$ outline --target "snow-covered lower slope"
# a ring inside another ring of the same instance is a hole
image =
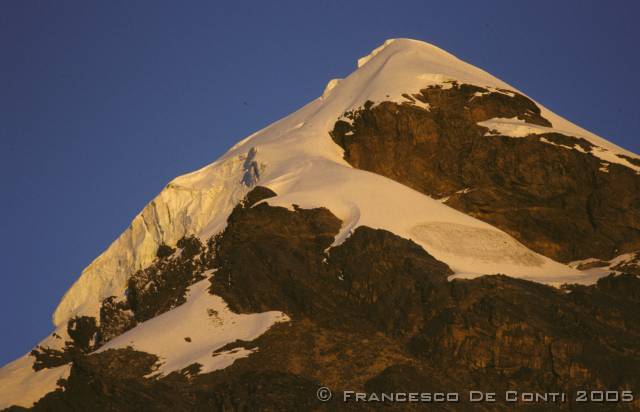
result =
[[[49,369],[45,369],[35,372],[32,367],[33,363],[33,358],[27,354],[0,369],[0,410],[15,405],[26,407],[30,406],[46,394],[56,389],[58,380],[67,378],[69,376],[71,365],[69,364]]]
[[[248,356],[257,349],[249,349],[240,347],[214,353],[218,349],[237,340],[251,341],[255,339],[276,323],[290,320],[284,313],[275,311],[252,314],[236,314],[230,311],[222,298],[209,294],[208,289],[211,284],[207,278],[191,286],[188,291],[185,303],[178,307],[140,324],[109,342],[97,351],[101,352],[108,349],[132,347],[133,349],[157,355],[160,359],[156,370],[152,375],[165,375],[173,371],[178,371],[194,363],[202,364],[200,372],[204,373],[227,367],[237,359]]]
[[[266,202],[291,208],[295,203],[303,208],[326,207],[344,222],[336,243],[341,243],[359,225],[388,230],[417,242],[436,258],[445,262],[460,276],[468,277],[497,273],[553,284],[564,282],[594,282],[593,276],[547,258],[531,251],[503,231],[455,210],[438,201],[382,176],[353,168],[343,160],[342,149],[331,140],[329,132],[346,111],[360,107],[368,100],[375,102],[388,101],[407,102],[402,93],[416,93],[427,85],[439,84],[445,86],[452,80],[487,87],[516,90],[504,82],[434,46],[414,40],[398,39],[389,41],[358,62],[359,68],[345,79],[333,79],[322,95],[294,113],[239,142],[217,161],[195,172],[176,178],[134,218],[129,228],[101,255],[89,265],[65,295],[54,314],[55,331],[62,339],[48,337],[40,345],[57,348],[65,341],[67,321],[74,316],[84,315],[98,317],[101,301],[108,296],[124,296],[128,276],[152,262],[160,244],[174,245],[182,236],[194,234],[204,240],[222,230],[233,207],[255,183],[268,187],[279,195]],[[215,362],[208,358],[209,352],[231,336],[231,327],[208,340],[198,334],[201,306],[211,305],[222,308],[224,303],[204,293],[202,283],[192,286],[189,302],[182,306],[151,320],[113,340],[105,348],[122,346],[133,339],[136,347],[159,355],[165,362],[159,371],[163,373],[206,358],[205,368],[223,367],[245,352],[225,354]],[[637,156],[572,124],[540,106],[544,117],[551,121],[554,130],[585,138],[606,153],[608,161],[635,167],[617,154],[637,158]],[[232,332],[245,339],[259,335],[282,315],[259,314],[237,322],[249,327]],[[175,337],[175,342],[158,331],[175,317],[182,319],[184,328]],[[51,382],[50,373],[65,374],[57,367],[46,373],[29,371],[34,382]],[[6,384],[11,368],[18,368],[15,362],[1,370],[0,387]],[[192,337],[192,343],[185,342],[184,337]],[[220,309],[229,320],[232,315]]]
[[[237,340],[252,341],[264,333],[276,323],[289,321],[288,315],[275,311],[251,314],[236,314],[230,311],[223,299],[209,293],[211,271],[206,271],[204,279],[190,286],[187,292],[185,303],[171,310],[140,324],[110,341],[99,349],[96,353],[111,349],[128,347],[158,356],[159,360],[149,377],[164,376],[174,371],[179,371],[195,363],[201,364],[199,372],[204,373],[228,367],[236,360],[248,356],[260,348],[245,348],[241,346],[220,350],[224,346]],[[58,388],[57,380],[69,378],[71,364],[36,371],[32,368],[34,359],[28,354],[0,369],[0,409],[15,405],[29,407],[46,394]],[[44,342],[57,342],[61,339],[55,339]]]

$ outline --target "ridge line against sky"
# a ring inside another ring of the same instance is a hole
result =
[[[0,365],[25,353],[52,329],[50,319],[55,306],[83,269],[126,228],[131,220],[172,178],[212,162],[240,139],[293,111],[320,95],[329,79],[348,76],[356,67],[356,62],[388,38],[407,37],[429,42],[513,85],[559,115],[635,153],[640,151],[636,102],[639,91],[636,72],[640,62],[635,39],[640,38],[640,29],[634,20],[640,10],[636,2],[602,2],[514,4],[501,0],[478,5],[467,2],[403,2],[399,4],[330,1],[301,6],[295,2],[216,4],[197,1],[181,7],[176,3],[143,1],[91,3],[70,0],[65,3],[5,1],[0,12],[0,163],[5,181],[2,209],[3,288],[8,291],[0,303],[0,327],[5,333],[0,348]]]

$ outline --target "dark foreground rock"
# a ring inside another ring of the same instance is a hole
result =
[[[360,227],[342,244],[329,249],[341,223],[328,209],[287,209],[268,205],[268,191],[239,205],[231,215],[226,230],[213,241],[210,264],[218,270],[211,278],[211,292],[222,296],[234,311],[247,313],[280,309],[292,317],[290,322],[278,324],[252,342],[237,342],[239,346],[257,348],[257,352],[220,371],[200,375],[198,363],[159,379],[150,378],[157,357],[130,349],[108,350],[98,354],[77,353],[69,376],[58,391],[48,394],[32,408],[39,411],[172,411],[425,410],[463,411],[528,410],[543,411],[566,410],[637,410],[640,406],[640,279],[632,274],[606,277],[593,286],[567,286],[563,290],[504,276],[487,276],[471,280],[446,281],[451,270],[416,244],[384,230]],[[459,393],[460,402],[342,402],[343,391],[385,392]],[[602,403],[575,403],[577,390],[633,391],[634,402]],[[567,393],[565,402],[530,403],[505,403],[504,391]],[[496,403],[469,403],[469,390],[497,392]],[[332,389],[334,396],[329,402],[318,401],[316,392],[321,385]]]
[[[450,89],[432,85],[407,98],[407,103],[369,102],[362,108],[345,114],[345,119],[337,121],[331,135],[334,141],[344,149],[344,158],[355,167],[381,174],[434,197],[446,199],[446,204],[504,230],[535,251],[563,262],[593,257],[608,260],[617,255],[640,249],[640,174],[615,162],[603,168],[603,161],[592,154],[597,148],[584,139],[557,133],[547,133],[518,138],[503,136],[476,123],[494,118],[515,118],[535,125],[550,126],[549,121],[541,116],[539,108],[529,99],[515,92],[496,90],[452,82]],[[430,105],[428,110],[411,102]]]

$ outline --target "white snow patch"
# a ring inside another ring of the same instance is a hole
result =
[[[610,266],[615,266],[619,264],[626,263],[627,263],[635,259],[637,252],[630,252],[632,253],[627,253],[619,255],[608,262],[610,262]]]
[[[498,93],[506,95],[510,97],[514,97],[517,95],[516,94],[507,90],[505,90],[493,87],[486,87],[487,91],[485,92],[475,92],[471,98],[468,100],[471,101],[475,99],[475,98],[480,97],[491,94],[492,93]]]
[[[468,100],[470,101],[478,97],[481,97],[489,93],[485,92],[475,92],[471,98]]]
[[[417,99],[411,104],[426,110],[429,111],[431,108],[430,104],[428,103],[423,102]]]
[[[517,95],[516,94],[508,90],[496,88],[494,87],[487,87],[487,90],[491,93],[498,93],[506,95],[510,97],[514,97]]]
[[[528,123],[524,120],[519,119],[516,117],[511,118],[496,118],[476,123],[480,126],[488,128],[490,130],[484,135],[491,135],[497,133],[501,135],[516,138],[525,137],[534,134],[548,133],[554,131],[550,128],[543,128],[543,127]]]
[[[239,340],[251,341],[264,333],[276,323],[289,321],[288,315],[275,311],[251,314],[238,314],[231,312],[223,299],[208,292],[210,283],[207,278],[191,286],[188,291],[186,302],[180,306],[142,323],[110,341],[96,352],[101,352],[109,349],[131,347],[137,350],[157,355],[160,359],[160,363],[152,375],[157,376],[180,370],[194,363],[200,363],[202,367],[200,372],[205,373],[225,368],[238,359],[247,356],[254,351],[243,348],[216,353],[212,353],[227,344]]]
[[[400,103],[407,105],[412,105],[423,109],[427,111],[431,111],[431,105],[428,103],[420,100],[414,96],[406,95],[402,96],[405,100]]]
[[[26,355],[0,368],[0,409],[8,408],[9,406],[16,405],[24,407],[30,407],[37,401],[48,393],[53,391],[58,387],[57,383],[60,379],[64,379],[68,378],[70,371],[70,364],[52,368],[43,369],[36,372],[32,367],[35,359],[31,355]]]
[[[565,145],[556,143],[549,140],[543,137],[538,140],[541,142],[560,147],[570,150],[575,150],[579,151],[583,153],[587,153],[582,147],[578,145],[570,146]]]
[[[598,262],[602,262],[606,263],[605,265],[583,270],[582,272],[586,274],[591,280],[591,283],[595,283],[600,278],[608,275],[611,273],[618,275],[622,272],[612,269],[612,268],[620,264],[631,262],[635,257],[637,252],[632,252],[619,255],[609,261],[602,261],[601,259],[591,258],[571,262],[567,265],[571,267],[576,268],[582,265]]]

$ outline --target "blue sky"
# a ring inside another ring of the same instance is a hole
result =
[[[123,231],[137,212],[174,177],[212,162],[236,141],[291,112],[321,94],[328,79],[349,75],[358,59],[390,37],[409,37],[431,42],[507,81],[564,117],[635,152],[640,152],[639,119],[637,110],[640,25],[636,24],[640,3],[631,1],[529,2],[332,1],[296,2],[37,1],[7,0],[0,5],[0,171],[3,179],[0,213],[1,298],[0,303],[0,365],[26,352],[51,330],[50,318],[56,304],[81,271]]]

